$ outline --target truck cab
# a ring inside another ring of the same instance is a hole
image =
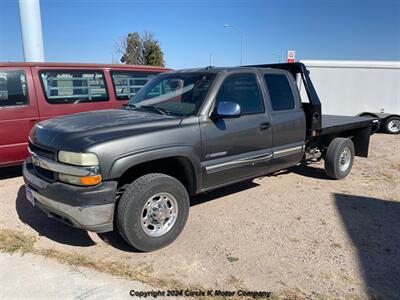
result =
[[[297,90],[289,73],[283,70],[273,69],[236,68],[222,73],[219,79],[219,85],[216,91],[215,100],[204,107],[203,114],[199,121],[200,125],[202,145],[202,165],[204,169],[204,189],[224,184],[231,181],[263,174],[266,170],[271,171],[286,167],[301,160],[306,138],[306,119]],[[237,104],[240,108],[240,115],[234,116],[224,115],[223,110],[233,104]]]
[[[28,200],[51,216],[71,226],[97,232],[112,231],[115,227],[130,246],[143,251],[152,251],[168,245],[181,233],[188,217],[191,196],[237,182],[250,179],[305,162],[324,159],[327,176],[336,179],[345,178],[350,172],[355,156],[367,157],[370,137],[375,120],[371,118],[321,116],[321,103],[303,64],[278,64],[228,68],[203,68],[169,72],[156,76],[131,98],[125,108],[82,113],[40,122],[32,129],[29,140],[30,157],[24,164],[23,170]],[[307,88],[309,103],[301,102],[295,79],[299,75]]]

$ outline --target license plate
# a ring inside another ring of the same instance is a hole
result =
[[[35,206],[35,202],[34,195],[31,189],[27,186],[25,186],[26,193],[26,197],[29,202],[34,206]]]

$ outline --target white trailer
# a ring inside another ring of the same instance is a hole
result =
[[[310,72],[310,76],[322,103],[322,113],[327,114],[351,116],[357,115],[362,116],[368,115],[379,118],[381,122],[381,126],[386,132],[396,134],[400,133],[400,61],[334,61],[312,60],[304,60],[302,61]],[[307,99],[304,88],[299,80],[299,88],[302,99]]]

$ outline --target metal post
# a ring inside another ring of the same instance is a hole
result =
[[[28,62],[44,62],[44,56],[43,41],[41,19],[40,9],[40,5],[39,0],[19,0],[19,6],[21,29],[23,45],[24,55],[24,60]]]
[[[275,54],[273,53],[272,55],[277,57],[278,59],[278,63],[282,62],[281,61],[281,55],[277,54]]]

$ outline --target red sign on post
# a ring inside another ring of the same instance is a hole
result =
[[[290,63],[291,63],[295,62],[295,51],[293,50],[288,50],[287,53],[287,62]]]

